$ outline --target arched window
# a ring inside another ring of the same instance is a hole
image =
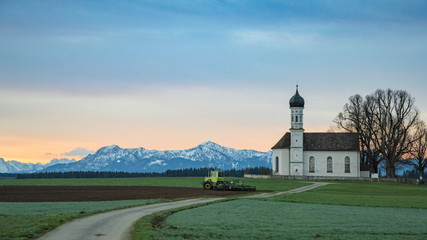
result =
[[[350,173],[350,157],[346,156],[345,159],[345,173]]]
[[[310,172],[314,173],[315,171],[315,160],[313,156],[312,155],[309,159],[309,172]]]
[[[332,173],[333,171],[333,167],[332,169],[333,163],[332,165],[333,161],[332,163],[332,158],[330,155],[327,159],[327,171],[328,173]]]
[[[275,172],[279,172],[279,159],[276,155],[275,162]]]

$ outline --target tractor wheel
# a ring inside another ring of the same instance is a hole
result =
[[[212,189],[212,185],[210,181],[208,181],[204,183],[203,186],[205,190],[208,190]]]

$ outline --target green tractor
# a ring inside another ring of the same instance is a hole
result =
[[[257,187],[253,186],[245,185],[244,182],[239,180],[235,181],[236,180],[230,181],[225,181],[225,179],[224,172],[220,170],[212,170],[202,183],[203,188],[206,190],[215,190],[236,191],[255,191]]]

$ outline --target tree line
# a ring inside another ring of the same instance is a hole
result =
[[[419,177],[419,172],[416,170],[405,170],[402,175],[402,177],[407,178],[411,178],[415,179]],[[424,172],[423,179],[427,178],[427,173],[425,173]]]
[[[396,167],[400,164],[412,165],[417,172],[420,182],[424,182],[422,177],[427,165],[426,155],[427,145],[427,135],[426,124],[421,120],[419,111],[414,104],[415,100],[410,94],[403,90],[393,90],[389,89],[385,90],[378,89],[373,93],[364,97],[357,94],[350,97],[349,102],[345,104],[343,112],[340,112],[334,121],[339,129],[349,132],[358,133],[360,142],[361,152],[361,170],[369,170],[373,173],[378,173],[378,164],[384,163],[386,170],[386,177],[392,178],[396,177]]]
[[[17,176],[17,174],[7,173],[0,173],[0,179],[15,179]]]
[[[145,177],[203,177],[207,176],[210,171],[216,169],[210,168],[188,168],[190,169],[168,170],[162,173],[151,172],[147,173],[129,172],[113,172],[91,171],[83,171],[61,172],[41,172],[33,173],[19,174],[7,175],[9,176],[13,176],[19,179],[49,178],[122,178]],[[224,170],[225,176],[228,177],[243,177],[244,173],[249,174],[260,174],[267,175],[271,174],[271,169],[264,167],[256,167],[240,170],[233,169],[229,170]]]

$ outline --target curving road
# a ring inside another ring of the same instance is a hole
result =
[[[119,210],[112,211],[99,214],[93,215],[72,221],[61,226],[39,238],[39,240],[56,240],[60,239],[69,240],[115,240],[130,239],[130,232],[134,223],[141,218],[147,215],[157,212],[165,210],[187,206],[197,204],[206,203],[220,200],[224,198],[202,198],[198,199],[192,199],[174,202],[156,204]]]
[[[313,184],[302,187],[286,191],[281,192],[267,193],[263,193],[251,196],[246,196],[243,198],[258,198],[271,197],[278,196],[284,194],[291,194],[298,193],[306,191],[311,190],[318,187],[323,186],[330,184],[331,183],[319,182],[308,182]]]
[[[39,238],[39,240],[56,240],[60,239],[69,240],[79,240],[83,239],[88,240],[121,240],[130,239],[130,233],[135,222],[144,216],[152,214],[156,212],[202,203],[206,203],[225,199],[223,198],[201,198],[197,199],[190,199],[181,201],[156,204],[119,210],[112,211],[94,215],[72,221],[63,225]],[[264,193],[243,197],[246,198],[257,198],[277,196],[283,194],[292,194],[310,190],[322,186],[329,184],[327,183],[312,183],[314,184],[283,192],[269,193]]]

